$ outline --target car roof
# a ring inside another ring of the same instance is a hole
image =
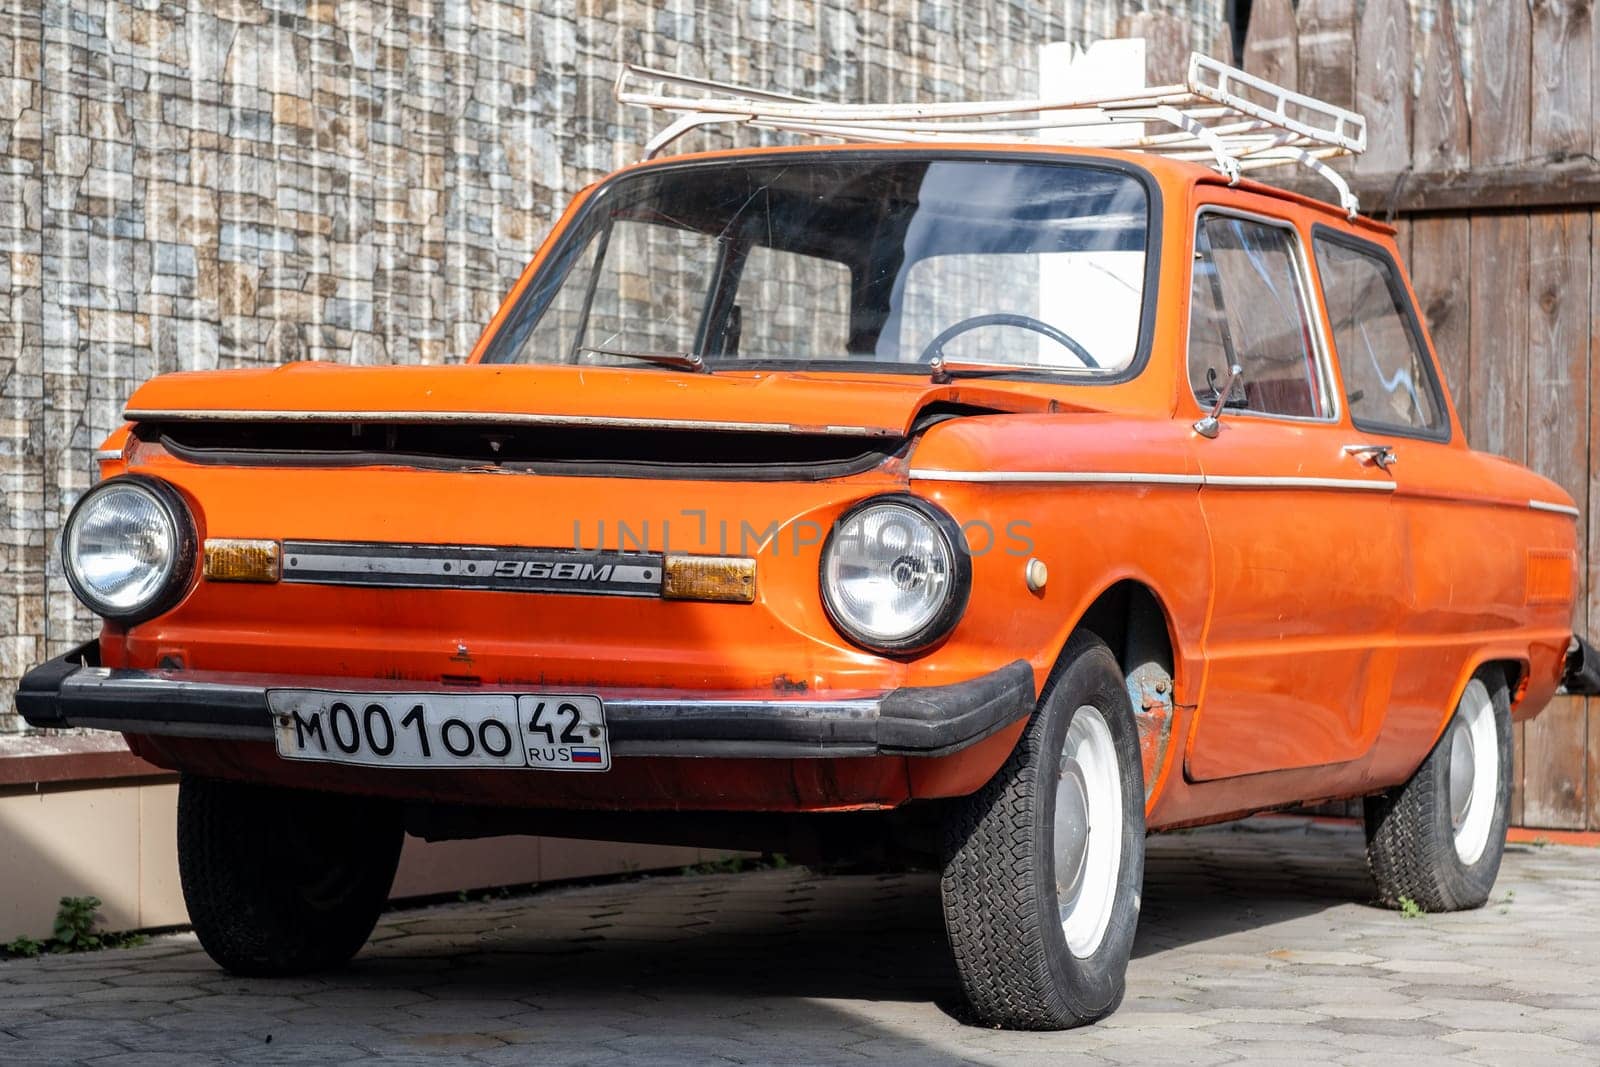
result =
[[[1035,145],[1010,142],[990,144],[967,142],[853,142],[841,144],[812,144],[725,149],[666,155],[625,166],[602,180],[634,171],[692,163],[703,163],[825,153],[880,155],[887,152],[987,158],[1031,155],[1052,158],[1111,160],[1147,171],[1168,193],[1200,185],[1230,186],[1227,176],[1203,164],[1155,154],[1128,150],[1042,143]],[[1392,226],[1362,214],[1351,220],[1340,207],[1309,195],[1246,177],[1232,186],[1253,194],[1275,198],[1319,215],[1318,222],[1390,237],[1396,232]]]

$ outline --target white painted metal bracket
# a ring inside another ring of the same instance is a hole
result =
[[[1334,185],[1341,207],[1353,218],[1360,208],[1345,179],[1324,162],[1328,158],[1366,150],[1366,120],[1357,113],[1287,89],[1196,52],[1190,59],[1185,83],[1105,95],[1088,94],[1066,99],[1019,99],[971,102],[892,104],[835,104],[623,63],[614,87],[617,100],[673,117],[646,145],[646,158],[654,157],[685,133],[705,126],[728,123],[855,142],[1039,143],[1042,135],[1054,143],[1116,148],[1209,163],[1235,184],[1245,172],[1292,164],[1304,165]],[[1147,133],[1150,123],[1159,123],[1171,132]]]

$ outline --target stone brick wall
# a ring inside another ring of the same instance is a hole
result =
[[[1025,2],[1021,0],[717,0],[655,4],[627,0],[8,0],[0,14],[0,548],[0,730],[15,728],[10,693],[24,668],[93,631],[63,583],[53,539],[65,512],[91,480],[90,452],[118,423],[121,406],[138,383],[161,372],[306,360],[440,362],[461,358],[566,200],[576,189],[635,156],[647,123],[610,99],[616,57],[834,99],[939,99],[1034,92],[1039,44],[1109,35],[1117,17],[1144,8],[1176,12],[1196,26],[1196,45],[1210,48],[1223,0]],[[729,134],[706,133],[685,147],[729,143]]]

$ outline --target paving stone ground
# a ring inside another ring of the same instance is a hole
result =
[[[1411,918],[1370,907],[1358,832],[1302,820],[1257,820],[1236,827],[1152,838],[1141,926],[1123,1008],[1100,1026],[1059,1034],[1006,1033],[963,1025],[939,918],[936,880],[929,873],[820,874],[801,868],[548,889],[527,897],[393,911],[349,970],[330,977],[283,981],[237,980],[218,973],[189,935],[162,937],[139,949],[0,964],[0,1061],[172,1066],[194,1062],[434,1064],[449,1060],[488,1064],[734,1063],[1219,1064],[1242,1061],[1354,1064],[1600,1064],[1600,850],[1510,845],[1492,904],[1476,913]]]

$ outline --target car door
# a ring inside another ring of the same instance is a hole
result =
[[[1185,764],[1191,779],[1205,780],[1350,761],[1369,749],[1381,726],[1394,664],[1393,638],[1401,574],[1389,469],[1347,446],[1358,443],[1342,418],[1309,275],[1304,238],[1294,225],[1274,217],[1206,207],[1197,215],[1190,301],[1189,387],[1204,409],[1222,402],[1216,426],[1201,426],[1195,449],[1204,480],[1200,496],[1212,551],[1213,599],[1204,638],[1206,675]]]
[[[1406,570],[1404,609],[1398,622],[1396,678],[1390,701],[1388,732],[1399,740],[1395,750],[1414,755],[1427,749],[1454,703],[1456,688],[1489,636],[1518,626],[1543,595],[1559,600],[1572,583],[1572,558],[1565,545],[1554,539],[1539,540],[1536,502],[1501,487],[1516,483],[1504,460],[1467,449],[1452,441],[1452,419],[1418,314],[1394,256],[1382,245],[1323,225],[1313,231],[1314,258],[1352,422],[1360,441],[1391,456],[1398,488],[1395,503]],[[1547,588],[1538,588],[1541,574],[1548,576]]]

